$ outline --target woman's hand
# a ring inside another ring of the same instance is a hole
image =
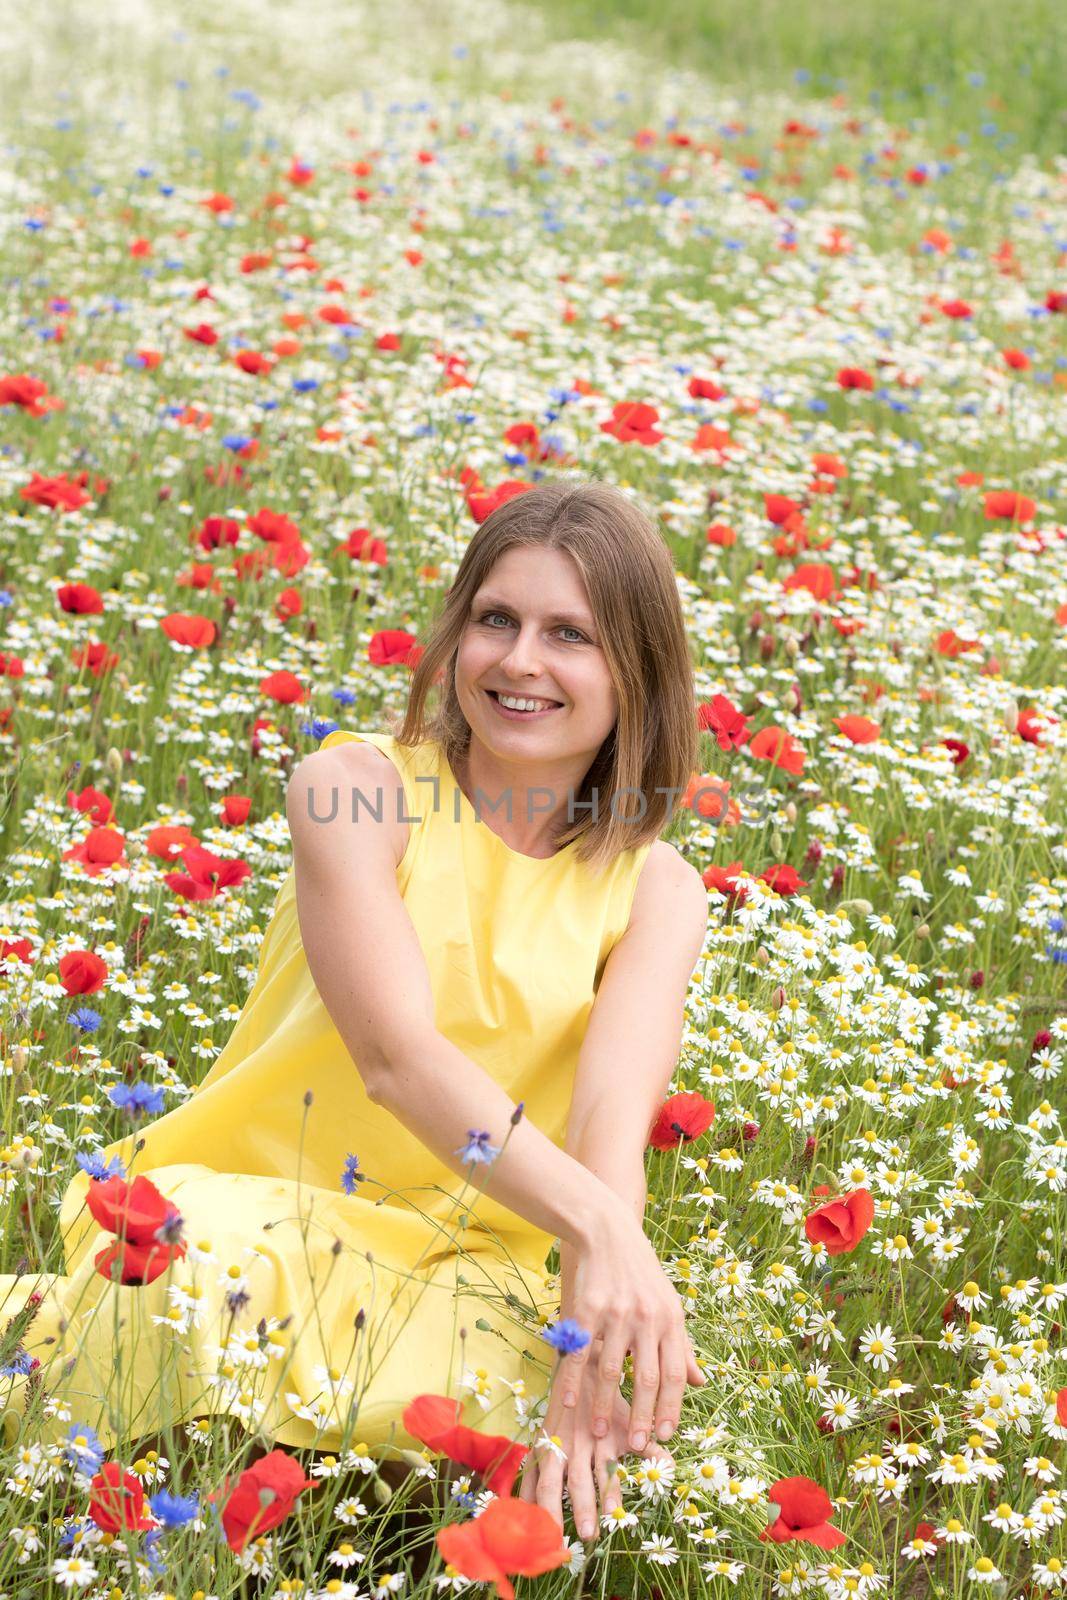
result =
[[[603,1437],[608,1429],[627,1350],[633,1350],[633,1402],[629,1438],[630,1448],[640,1450],[652,1433],[654,1418],[659,1439],[669,1438],[677,1424],[686,1381],[701,1388],[707,1381],[697,1364],[687,1330],[681,1300],[638,1221],[621,1210],[604,1224],[594,1244],[575,1247],[575,1266],[571,1288],[569,1314],[591,1337],[582,1350],[561,1358],[555,1381],[565,1408],[576,1405],[582,1388],[592,1384],[589,1409],[593,1435]],[[597,1353],[596,1375],[585,1371],[589,1356]]]
[[[562,1495],[565,1480],[576,1527],[582,1539],[595,1538],[598,1524],[597,1503],[602,1517],[621,1505],[621,1486],[617,1472],[608,1477],[607,1462],[618,1462],[626,1451],[630,1419],[630,1405],[617,1389],[614,1393],[607,1432],[601,1438],[592,1436],[589,1406],[580,1402],[576,1407],[565,1408],[559,1399],[558,1382],[554,1382],[544,1421],[542,1438],[555,1436],[567,1459],[562,1461],[549,1443],[535,1446],[524,1460],[519,1499],[546,1507],[563,1530]],[[645,1459],[667,1463],[674,1459],[667,1448],[653,1440],[636,1453]]]

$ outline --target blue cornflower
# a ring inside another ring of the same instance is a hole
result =
[[[488,1142],[490,1137],[488,1131],[468,1130],[469,1143],[453,1152],[461,1155],[464,1162],[489,1165],[500,1152],[500,1147],[494,1147]]]
[[[196,1518],[199,1513],[198,1495],[194,1494],[188,1497],[172,1494],[166,1490],[160,1490],[147,1498],[152,1514],[167,1528],[179,1527]]]
[[[70,1014],[68,1019],[70,1023],[85,1033],[94,1033],[100,1025],[102,1019],[101,1014],[89,1007],[79,1007]]]
[[[1049,930],[1054,933],[1062,932],[1067,924],[1062,916],[1057,915],[1050,918],[1048,924]]]
[[[6,1377],[23,1376],[28,1375],[32,1368],[34,1359],[24,1350],[17,1353],[9,1364],[0,1367],[0,1376]]]
[[[64,1525],[57,1541],[59,1549],[66,1549],[72,1547],[77,1537],[88,1529],[91,1525],[87,1519],[70,1518]]]
[[[157,1577],[165,1571],[166,1564],[161,1555],[157,1553],[154,1547],[164,1536],[165,1530],[161,1528],[147,1530],[144,1537],[142,1552],[152,1573]]]
[[[301,732],[308,734],[320,741],[326,738],[329,734],[338,729],[339,725],[329,718],[316,718],[301,726]]]
[[[0,591],[0,608],[7,608],[14,605],[14,598],[13,594],[5,589]]]
[[[584,1348],[590,1342],[590,1335],[574,1318],[566,1318],[542,1330],[542,1338],[563,1355],[568,1355]]]
[[[340,687],[331,691],[331,697],[337,701],[340,705],[349,706],[354,704],[357,697],[354,691],[345,687]]]
[[[98,1471],[106,1453],[103,1445],[96,1433],[89,1425],[82,1423],[73,1423],[67,1431],[62,1449],[68,1464],[93,1473]]]
[[[366,1175],[358,1170],[359,1158],[355,1154],[347,1153],[341,1175],[341,1185],[346,1194],[350,1195],[355,1192],[356,1184],[365,1180]]]
[[[235,452],[242,450],[252,441],[251,436],[235,433],[227,433],[221,438],[223,447]]]
[[[108,1091],[108,1097],[113,1105],[126,1110],[131,1119],[136,1119],[148,1113],[155,1114],[162,1112],[164,1103],[164,1091],[162,1087],[156,1087],[149,1084],[139,1082],[131,1085],[117,1084]]]
[[[114,1156],[105,1164],[101,1155],[97,1152],[86,1153],[78,1152],[76,1156],[77,1165],[93,1179],[105,1180],[113,1176],[126,1177],[126,1172],[124,1164],[119,1156]]]

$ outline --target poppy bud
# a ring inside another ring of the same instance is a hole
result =
[[[105,759],[105,766],[108,773],[117,780],[121,773],[123,761],[121,752],[116,747],[109,747]]]
[[[376,1475],[373,1481],[373,1492],[379,1504],[383,1506],[387,1505],[393,1497],[393,1491],[389,1486],[380,1476]]]
[[[770,634],[764,634],[760,636],[759,645],[759,650],[761,659],[768,660],[775,654],[776,642],[774,636]]]
[[[791,827],[796,823],[798,813],[795,802],[789,800],[784,809],[784,814],[787,821]]]
[[[786,998],[785,992],[783,987],[780,985],[774,989],[771,996],[770,1003],[772,1010],[777,1011],[781,1009],[785,1002]]]
[[[762,612],[757,609],[751,615],[747,624],[749,631],[754,633],[758,631],[762,625],[763,619]]]
[[[760,946],[755,953],[755,959],[758,964],[764,967],[768,966],[770,962],[770,955],[765,946]]]
[[[799,651],[800,646],[797,638],[791,634],[786,637],[784,644],[785,653],[791,659],[795,659]]]
[[[187,790],[188,786],[188,777],[184,772],[180,772],[175,779],[175,786],[178,792],[184,795]]]
[[[1006,730],[1010,733],[1015,733],[1017,729],[1019,721],[1019,712],[1018,707],[1014,702],[1005,711],[1003,720]]]
[[[930,934],[930,929],[927,924],[923,923],[915,928],[915,934],[917,939],[922,940],[929,938]]]

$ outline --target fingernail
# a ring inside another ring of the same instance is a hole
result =
[[[587,1540],[593,1537],[595,1530],[593,1523],[586,1522],[582,1525],[581,1532],[581,1537]]]
[[[660,1423],[657,1429],[657,1436],[661,1441],[669,1438],[673,1431],[673,1426],[668,1420]]]
[[[636,1432],[632,1438],[632,1443],[635,1448],[639,1449],[643,1447],[646,1441],[646,1436],[644,1432]]]

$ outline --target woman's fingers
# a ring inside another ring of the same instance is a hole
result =
[[[640,1450],[651,1434],[656,1400],[660,1387],[659,1344],[651,1327],[644,1325],[639,1328],[633,1355],[633,1393],[629,1429],[629,1444],[631,1449]]]
[[[607,1435],[614,1412],[627,1346],[627,1332],[620,1324],[606,1332],[596,1364],[595,1373],[592,1367],[588,1369],[586,1381],[592,1392],[589,1410],[589,1426],[594,1438],[601,1439]]]
[[[580,1537],[584,1540],[593,1539],[597,1530],[597,1510],[596,1489],[593,1476],[592,1439],[586,1434],[580,1442],[576,1441],[568,1469],[568,1490],[574,1521]]]
[[[660,1384],[655,1409],[657,1437],[661,1440],[668,1438],[673,1434],[679,1418],[686,1379],[687,1365],[686,1347],[687,1336],[683,1325],[677,1325],[662,1340],[659,1347],[659,1372]]]

